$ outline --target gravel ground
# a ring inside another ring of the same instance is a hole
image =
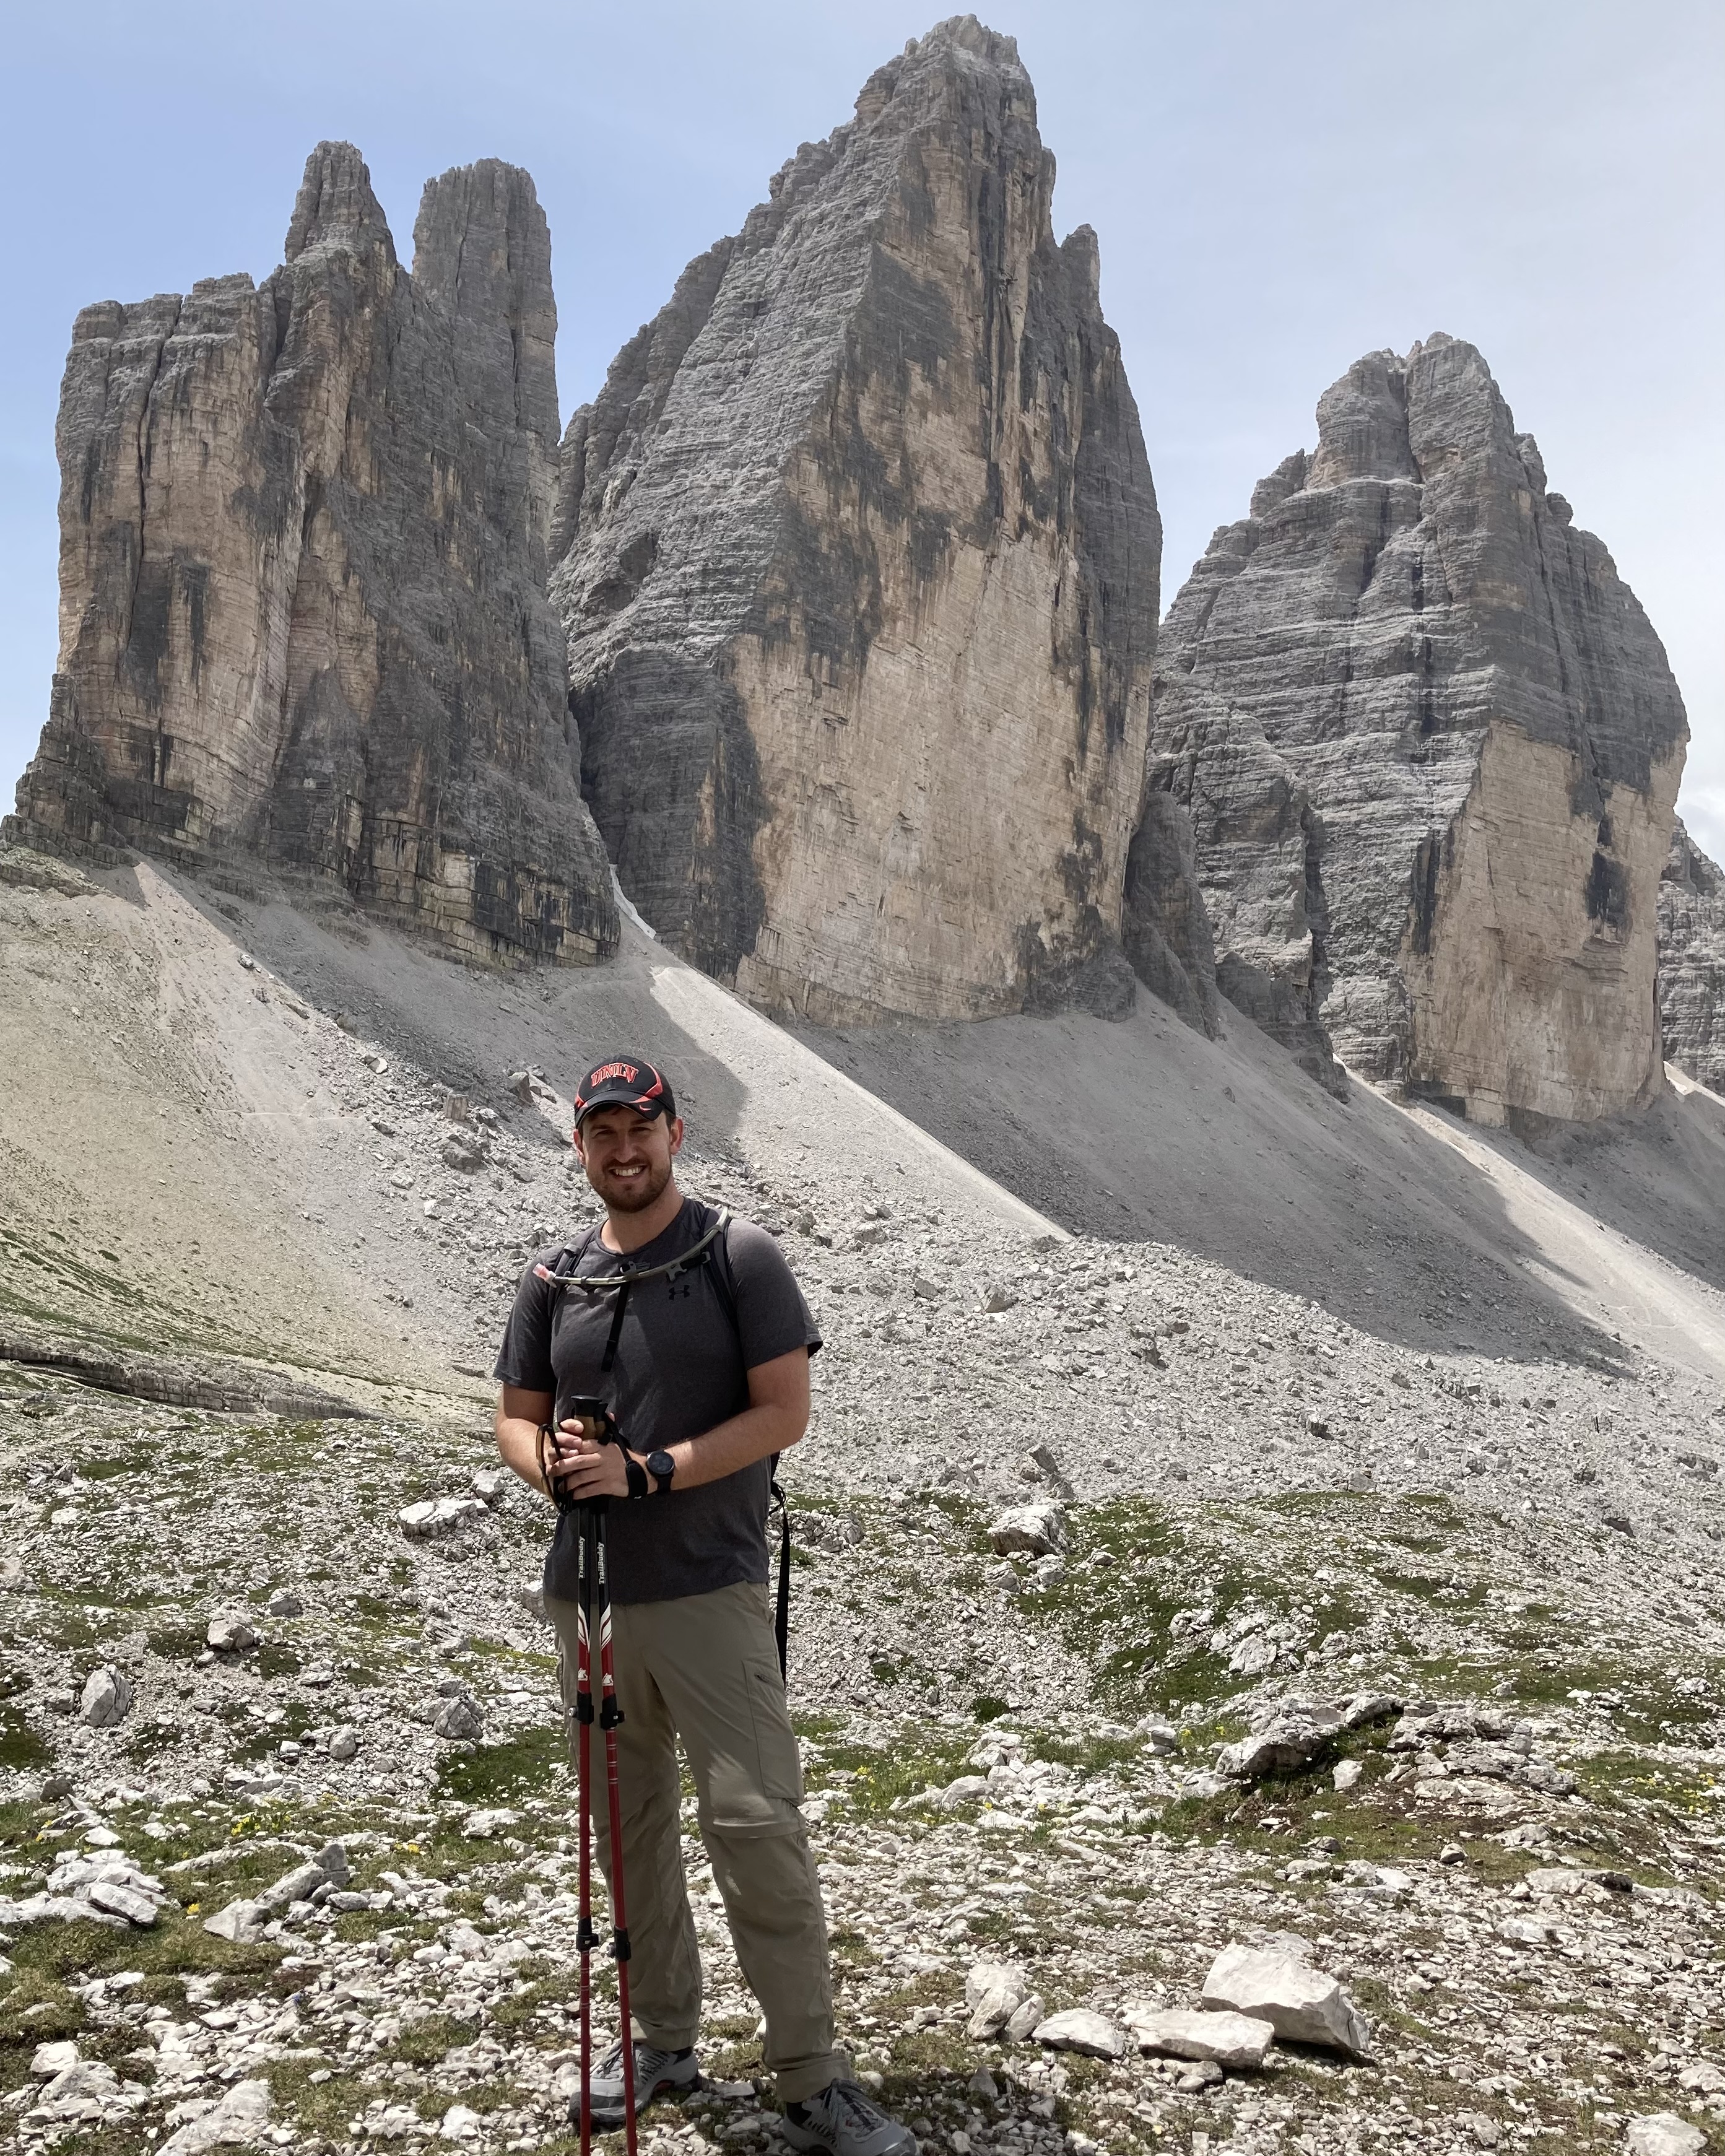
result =
[[[25,2149],[190,2149],[218,2133],[320,2153],[435,2137],[476,2149],[561,2148],[573,2042],[572,1804],[536,1582],[547,1508],[492,1470],[485,1370],[525,1255],[585,1218],[557,1078],[612,1028],[690,1071],[687,1186],[775,1229],[822,1322],[814,1428],[787,1465],[798,1537],[792,1692],[839,1968],[843,2035],[932,2156],[1620,2147],[1633,2118],[1668,2112],[1717,2135],[1725,2112],[1717,1892],[1725,1649],[1717,1600],[1725,1389],[1710,1360],[1506,1277],[1501,1309],[1480,1247],[1421,1332],[1183,1241],[1076,1236],[1009,1196],[688,972],[638,952],[615,978],[501,984],[243,899],[244,921],[139,870],[141,893],[0,889],[0,981],[23,1044],[0,1132],[7,1193],[0,1481],[0,2129]],[[1049,2011],[1195,2005],[1210,1961],[1230,1942],[1281,1943],[1341,1980],[1373,2030],[1368,2064],[1279,2042],[1261,2070],[1210,2077],[1130,2046],[1112,2060],[968,2033],[965,1979],[979,1959],[1017,1964]],[[692,1830],[685,1854],[710,1970],[703,2097],[652,2113],[648,2138],[665,2149],[782,2145],[710,1874]],[[200,1406],[198,1383],[265,1387],[288,1374],[347,1400],[347,1416]],[[83,1348],[167,1399],[100,1390],[28,1360]],[[1053,1548],[1003,1553],[1002,1513],[1030,1510]],[[410,1537],[402,1511],[442,1497],[442,1532]],[[107,1045],[76,1064],[74,1003]]]

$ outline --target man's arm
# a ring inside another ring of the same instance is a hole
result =
[[[675,1464],[673,1489],[690,1488],[719,1480],[798,1443],[807,1431],[810,1406],[809,1356],[806,1348],[798,1348],[747,1372],[750,1404],[743,1411],[695,1439],[666,1447]],[[537,1430],[552,1413],[552,1396],[504,1386],[497,1412],[496,1436],[501,1458],[531,1487],[545,1490],[539,1469]],[[622,1446],[603,1446],[579,1437],[577,1425],[567,1424],[557,1433],[560,1480],[573,1498],[628,1496],[627,1477]]]
[[[549,1495],[539,1464],[538,1430],[552,1416],[554,1399],[550,1393],[536,1392],[506,1384],[502,1389],[495,1414],[495,1429],[498,1453],[505,1464],[531,1488]]]

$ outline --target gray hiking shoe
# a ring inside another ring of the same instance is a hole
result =
[[[783,2131],[793,2148],[825,2151],[829,2156],[916,2156],[916,2141],[910,2128],[890,2117],[871,2102],[864,2090],[854,2082],[839,2078],[806,2101],[785,2104]]]
[[[690,2092],[700,2084],[700,2071],[691,2048],[672,2051],[658,2049],[638,2039],[633,2046],[635,2087],[635,2106],[638,2115],[658,2095]],[[613,2043],[595,2064],[591,2083],[591,2110],[593,2124],[608,2128],[623,2124],[625,2116],[625,2091],[623,2044],[620,2040]],[[579,2124],[581,2102],[578,2090],[568,2105],[571,2123]]]

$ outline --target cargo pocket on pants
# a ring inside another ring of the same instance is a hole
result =
[[[793,1804],[801,1803],[803,1785],[797,1742],[790,1722],[783,1680],[776,1662],[750,1662],[745,1664],[744,1673],[759,1757],[761,1789],[766,1796]]]

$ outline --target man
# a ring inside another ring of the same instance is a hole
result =
[[[835,2043],[824,1912],[799,1804],[803,1789],[768,1609],[766,1524],[772,1460],[802,1439],[809,1414],[809,1359],[821,1344],[804,1300],[773,1238],[740,1219],[687,1268],[595,1295],[555,1285],[554,1273],[627,1279],[691,1253],[719,1216],[678,1189],[673,1168],[685,1135],[667,1079],[642,1057],[617,1054],[588,1071],[576,1098],[573,1143],[606,1219],[567,1251],[546,1253],[524,1272],[495,1372],[503,1386],[495,1426],[501,1457],[527,1484],[542,1491],[542,1429],[555,1479],[576,1500],[607,1497],[623,1828],[631,1944],[632,2043],[617,2042],[597,2065],[591,2097],[597,2124],[623,2122],[625,2071],[634,2071],[636,2102],[695,2086],[702,1978],[681,1863],[676,1742],[680,1738],[697,1792],[699,1824],[742,1971],[766,2015],[765,2061],[775,2075],[792,2146],[839,2156],[914,2156],[915,2137],[870,2102]],[[572,1522],[562,1516],[546,1566],[547,1607],[557,1629],[565,1704],[574,1705],[578,1593]],[[581,1394],[605,1396],[614,1413],[622,1443],[600,1445],[555,1407]],[[612,1861],[605,1807],[595,1804],[595,1837],[608,1880]]]

